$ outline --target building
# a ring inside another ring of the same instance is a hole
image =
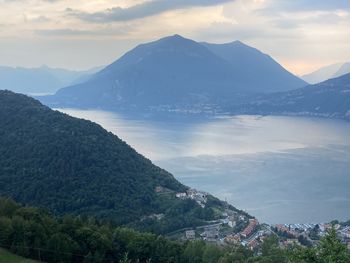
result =
[[[185,235],[186,239],[190,240],[194,240],[195,238],[195,231],[193,230],[187,230],[186,232],[185,230]]]
[[[204,240],[209,241],[216,241],[218,239],[219,235],[219,227],[207,227],[209,228],[205,228],[205,231],[200,235],[202,236]]]
[[[259,243],[257,240],[254,239],[252,240],[247,243],[247,247],[251,250],[253,250],[258,247]]]
[[[187,196],[187,194],[185,193],[176,193],[176,197],[179,198],[186,198]]]
[[[259,224],[258,221],[259,220],[253,219],[249,219],[249,225],[241,232],[241,236],[244,238],[246,238],[250,236],[254,231],[255,230],[257,225]]]
[[[234,235],[230,235],[226,237],[225,237],[224,241],[229,244],[239,244],[241,241],[240,235],[236,234]]]
[[[234,228],[236,225],[235,217],[233,216],[231,216],[228,221],[228,225],[232,228]]]

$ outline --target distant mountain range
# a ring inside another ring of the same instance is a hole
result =
[[[5,90],[10,90],[21,93],[33,95],[44,94],[53,94],[61,88],[70,85],[80,83],[86,81],[101,68],[95,68],[85,71],[74,71],[44,66],[37,68],[28,68],[16,67],[16,68],[0,66],[0,89]]]
[[[348,63],[338,63],[326,66],[319,69],[311,73],[302,76],[301,78],[307,82],[311,84],[316,84],[332,78],[334,78],[350,73],[350,62],[346,62]]]
[[[199,200],[188,198],[177,198],[176,194],[185,192],[190,189],[177,181],[171,174],[155,165],[113,134],[108,132],[98,125],[90,121],[74,118],[44,106],[34,99],[8,91],[0,91],[0,196],[11,197],[21,203],[47,208],[56,215],[73,214],[83,216],[92,216],[121,225],[126,225],[159,233],[166,233],[180,228],[205,224],[209,221],[221,218],[224,211],[230,209],[249,218],[247,214],[236,209],[208,194],[198,196]]]
[[[350,62],[349,62],[342,64],[342,65],[333,76],[333,77],[337,77],[350,73]]]
[[[287,71],[269,56],[238,41],[232,43],[219,45],[219,44],[200,43],[182,37],[178,35],[174,35],[149,43],[140,45],[128,52],[119,59],[96,74],[86,82],[61,89],[53,96],[39,98],[43,102],[54,107],[72,107],[112,109],[166,107],[176,105],[190,105],[219,104],[238,99],[241,94],[263,93],[289,90],[305,86],[307,83]]]
[[[350,74],[347,74],[340,77],[327,80],[318,84],[312,85],[302,88],[290,91],[259,96],[247,102],[231,107],[228,111],[232,113],[252,114],[273,115],[292,115],[305,116],[326,117],[350,120]]]

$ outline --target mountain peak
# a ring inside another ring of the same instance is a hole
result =
[[[246,44],[239,40],[234,40],[236,41],[233,41],[226,44],[236,45],[240,45],[247,46]]]
[[[189,43],[193,44],[197,44],[198,43],[190,39],[188,39],[180,35],[176,34],[174,35],[168,36],[160,39],[156,41],[150,43],[160,43],[164,44],[164,43],[172,45],[187,44],[185,43],[189,44]]]
[[[167,36],[170,38],[175,39],[186,39],[184,37],[178,34],[175,34],[171,36]]]

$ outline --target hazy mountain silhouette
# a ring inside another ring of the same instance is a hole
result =
[[[54,96],[40,99],[45,103],[54,106],[117,108],[130,107],[150,107],[164,105],[220,104],[222,100],[226,102],[236,98],[237,94],[246,93],[259,93],[292,89],[304,86],[306,83],[285,70],[268,56],[239,42],[222,46],[203,44],[182,37],[178,35],[174,35],[149,43],[138,46],[104,69],[96,74],[86,82],[59,90]],[[219,54],[223,50],[231,55],[226,57]],[[240,62],[233,63],[235,55]]]
[[[21,93],[34,95],[37,94],[53,94],[61,88],[76,83],[80,83],[87,80],[101,68],[95,68],[85,71],[75,71],[57,68],[51,68],[47,66],[43,66],[38,68],[26,68],[18,67],[14,68],[10,67],[0,67],[0,89],[6,89]]]
[[[348,63],[344,63],[333,76],[333,77],[337,77],[350,73],[350,62],[346,62]]]
[[[308,74],[302,76],[301,78],[307,82],[311,84],[316,84],[322,82],[331,78],[334,78],[350,73],[350,62],[346,63],[339,63],[328,65]]]

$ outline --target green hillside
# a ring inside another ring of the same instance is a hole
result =
[[[224,203],[208,195],[208,205],[204,208],[200,207],[195,201],[190,199],[182,200],[175,197],[175,193],[186,191],[187,187],[178,182],[173,176],[164,170],[154,165],[147,159],[139,154],[119,138],[93,122],[75,118],[53,110],[26,96],[6,91],[0,91],[0,195],[11,197],[21,203],[47,208],[56,215],[73,214],[84,216],[92,216],[110,221],[118,225],[127,225],[160,233],[164,233],[189,226],[204,224],[206,220],[212,220],[221,216],[215,211],[224,209]]]
[[[3,249],[0,248],[0,263],[36,263],[40,261],[36,261],[24,258],[17,255],[13,254],[7,250]]]

